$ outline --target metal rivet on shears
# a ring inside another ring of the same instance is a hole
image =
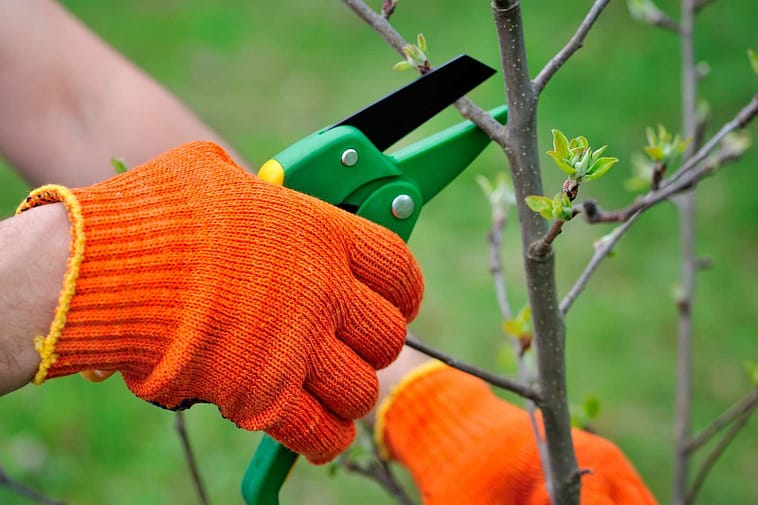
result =
[[[415,203],[409,195],[405,194],[400,194],[393,199],[391,206],[393,215],[399,219],[407,219],[414,213],[415,207]]]
[[[358,154],[357,150],[352,148],[348,148],[342,153],[341,158],[341,163],[346,167],[351,167],[355,165],[358,161]]]

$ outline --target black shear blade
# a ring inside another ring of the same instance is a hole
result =
[[[467,55],[461,55],[415,80],[402,88],[381,99],[334,125],[338,126],[347,125],[357,128],[380,150],[384,150],[411,132],[495,73],[494,69]]]

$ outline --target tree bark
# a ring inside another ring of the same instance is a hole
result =
[[[528,208],[525,202],[527,195],[543,195],[537,138],[537,95],[532,85],[527,63],[520,3],[513,0],[495,0],[492,4],[501,52],[501,62],[504,73],[509,116],[505,132],[505,152],[509,160],[516,194],[529,301],[532,312],[538,367],[538,382],[542,398],[539,404],[542,413],[549,460],[546,470],[546,480],[553,504],[574,505],[579,503],[580,477],[573,447],[565,381],[565,330],[557,296],[555,277],[554,254],[552,247],[541,250],[532,246],[540,243],[547,232],[547,222]]]

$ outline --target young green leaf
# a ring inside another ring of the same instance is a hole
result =
[[[418,33],[417,36],[417,44],[421,51],[426,54],[427,52],[427,45],[425,37],[422,33]]]
[[[600,148],[594,151],[592,155],[592,161],[593,163],[598,160],[598,159],[602,153],[606,150],[608,146],[606,145],[605,145]]]
[[[585,179],[587,181],[591,181],[596,179],[600,177],[604,174],[615,164],[619,161],[617,158],[609,157],[602,157],[595,161],[587,172]]]
[[[752,49],[748,49],[747,51],[748,57],[754,72],[758,75],[758,52]]]
[[[588,141],[586,137],[582,136],[579,136],[574,138],[569,142],[569,146],[570,150],[579,152],[579,154],[583,154],[583,151],[589,146]]]
[[[399,62],[395,64],[392,68],[397,71],[402,71],[409,70],[415,68],[409,62],[404,60]]]
[[[553,150],[547,151],[547,155],[551,158],[562,171],[568,175],[569,179],[578,183],[584,180],[592,180],[598,178],[614,164],[609,161],[617,158],[602,158],[601,156],[607,148],[607,144],[593,151],[587,138],[583,136],[578,136],[569,140],[559,129],[553,129]]]
[[[554,197],[552,201],[553,208],[552,213],[555,218],[567,221],[573,218],[573,211],[571,201],[565,193],[559,192]]]
[[[503,322],[503,328],[504,332],[515,337],[517,337],[523,333],[524,329],[522,325],[518,321],[514,319],[510,319]]]
[[[569,143],[567,138],[563,132],[557,129],[552,129],[553,139],[553,143],[554,151],[561,159],[568,158],[570,154],[569,147]]]
[[[758,363],[752,360],[748,360],[743,363],[743,366],[754,386],[758,388]]]
[[[547,153],[550,158],[553,159],[557,166],[564,172],[571,177],[572,177],[576,174],[576,170],[563,158],[555,151],[548,151]]]
[[[126,172],[128,168],[125,163],[122,159],[113,157],[110,161],[116,173],[119,174]]]
[[[531,332],[531,308],[526,304],[519,312],[516,317],[503,322],[503,330],[510,335],[517,337],[525,336]]]
[[[426,55],[427,43],[423,34],[418,34],[417,39],[418,45],[414,44],[408,44],[401,49],[406,58],[407,59],[403,62],[396,63],[393,67],[394,70],[404,70],[416,68],[421,69],[429,69],[429,63]]]
[[[650,128],[646,129],[647,146],[643,147],[646,153],[653,161],[659,162],[665,165],[671,162],[674,158],[682,153],[690,142],[690,139],[682,140],[679,134],[673,135],[669,132],[662,125],[658,125],[657,132]]]
[[[535,212],[540,214],[543,218],[548,219],[553,218],[553,201],[549,197],[543,196],[532,195],[525,198],[525,201],[528,207]]]
[[[588,170],[590,166],[591,156],[592,152],[588,149],[584,149],[581,155],[578,160],[574,166],[576,170],[578,178],[582,178],[586,175]]]
[[[599,415],[601,408],[600,400],[593,396],[590,396],[584,399],[583,405],[583,409],[586,416],[591,422],[597,419]]]
[[[527,326],[531,321],[531,310],[530,306],[526,305],[519,312],[516,318],[522,325],[523,327],[527,327]]]
[[[665,157],[665,154],[663,150],[660,146],[646,146],[644,149],[650,158],[655,161],[663,161]]]

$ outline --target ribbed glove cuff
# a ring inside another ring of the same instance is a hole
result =
[[[34,378],[36,384],[46,379],[87,370],[119,370],[132,377],[145,377],[165,354],[168,345],[185,345],[174,341],[181,332],[183,307],[191,305],[198,309],[197,290],[193,290],[190,272],[194,265],[184,259],[196,257],[208,246],[203,246],[203,220],[196,218],[190,198],[203,198],[186,189],[187,181],[179,179],[175,172],[138,167],[128,173],[86,188],[78,189],[49,185],[35,189],[18,208],[18,213],[40,205],[59,202],[67,208],[71,229],[70,256],[53,322],[47,335],[35,337],[35,345],[41,357],[41,364]],[[217,179],[232,178],[227,172],[202,176]],[[241,181],[228,180],[229,192]],[[177,363],[170,368],[178,371],[182,367]],[[245,184],[253,179],[243,174]],[[178,360],[182,353],[175,353]]]
[[[409,469],[424,495],[438,494],[440,488],[455,488],[456,482],[476,494],[476,487],[460,482],[467,479],[464,474],[473,470],[477,484],[486,484],[488,471],[476,472],[479,465],[471,463],[481,462],[482,470],[487,469],[486,453],[482,448],[499,446],[512,435],[502,429],[510,420],[526,415],[523,411],[497,398],[483,381],[438,362],[430,362],[410,372],[378,409],[375,437],[384,457],[399,461]],[[521,465],[519,455],[515,454],[513,465]],[[469,462],[465,470],[458,462]],[[514,444],[513,450],[518,453],[520,444]]]

